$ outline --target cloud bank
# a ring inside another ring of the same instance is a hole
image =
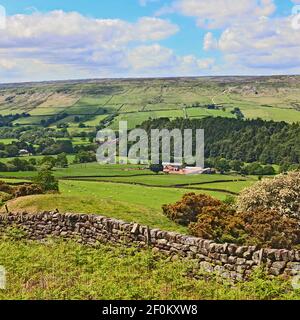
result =
[[[85,16],[77,12],[66,12],[59,10],[43,13],[36,11],[30,14],[20,14],[7,17],[6,29],[0,31],[0,82],[35,80],[104,77],[171,76],[241,74],[300,73],[300,31],[292,27],[293,15],[285,16],[275,15],[276,9],[274,0],[175,0],[164,6],[153,16],[141,17],[132,23],[121,19],[98,19]],[[181,54],[166,46],[165,41],[181,33],[181,25],[173,23],[172,19],[175,14],[183,19],[194,19],[196,28],[206,35],[195,39],[195,47],[199,48],[198,52],[190,48],[193,53]],[[137,0],[142,7],[152,2],[164,3],[158,0]],[[300,4],[300,0],[292,0],[295,5]]]

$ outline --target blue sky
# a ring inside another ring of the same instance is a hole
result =
[[[0,0],[0,4],[6,9],[6,29],[0,29],[0,82],[34,81],[41,80],[81,78],[122,77],[225,75],[235,74],[248,75],[281,74],[294,74],[300,72],[300,30],[291,23],[298,17],[292,15],[292,8],[296,5],[300,5],[300,0],[129,0],[45,0]]]

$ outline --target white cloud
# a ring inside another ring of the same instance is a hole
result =
[[[163,47],[158,44],[147,46],[140,46],[130,51],[128,55],[128,61],[132,70],[136,74],[141,75],[145,72],[161,76],[178,75],[200,75],[206,72],[214,66],[214,59],[207,58],[199,59],[193,55],[179,56],[175,54],[173,50]]]
[[[130,51],[128,56],[128,60],[131,66],[135,70],[137,70],[162,69],[170,68],[176,64],[176,57],[171,49],[166,48],[156,44],[149,46],[143,46],[137,47]]]
[[[7,30],[0,30],[0,71],[7,70],[8,61],[12,62],[11,74],[21,74],[29,71],[23,65],[30,65],[36,68],[44,66],[45,78],[51,73],[51,67],[64,73],[62,66],[68,69],[73,68],[70,78],[88,71],[95,76],[109,75],[118,75],[128,70],[127,56],[129,48],[144,43],[163,40],[178,32],[179,27],[167,20],[150,17],[143,17],[133,24],[119,19],[97,19],[89,18],[75,12],[53,11],[45,14],[37,12],[27,15],[15,15],[7,18]],[[40,72],[40,77],[44,76]]]
[[[292,28],[291,23],[291,17],[272,18],[267,18],[261,19],[255,23],[251,22],[230,27],[225,30],[217,41],[217,47],[224,55],[225,60],[232,65],[255,69],[262,69],[274,71],[279,70],[286,72],[299,72],[300,68],[300,32]]]
[[[22,47],[33,46],[43,44],[47,41],[50,46],[59,46],[63,43],[69,47],[75,47],[79,44],[80,46],[90,44],[112,46],[125,44],[131,41],[155,41],[164,39],[178,32],[179,28],[175,25],[166,20],[148,17],[142,17],[135,23],[131,23],[118,19],[94,19],[83,16],[76,12],[67,13],[62,11],[53,11],[47,14],[37,13],[30,15],[17,15],[7,18],[7,29],[1,32],[0,42],[1,46]]]
[[[212,0],[208,1],[200,0],[178,0],[173,2],[172,6],[162,8],[161,13],[165,13],[176,12],[186,16],[196,17],[198,26],[210,29],[220,28],[221,35],[217,37],[215,32],[207,32],[204,37],[203,44],[203,49],[207,51],[212,50],[218,51],[222,54],[222,58],[218,62],[212,61],[212,70],[221,74],[255,74],[260,73],[264,74],[277,73],[300,73],[300,31],[292,28],[292,16],[288,17],[270,17],[276,8],[273,0]],[[293,0],[295,4],[300,3],[300,0]],[[205,65],[205,60],[199,66]],[[209,59],[206,59],[209,65]]]
[[[211,29],[222,28],[233,24],[256,19],[262,16],[269,16],[274,12],[276,8],[273,0],[209,0],[211,1],[203,0],[175,0],[171,6],[162,8],[157,14],[160,15],[168,13],[175,12],[188,16],[196,18],[198,26]]]

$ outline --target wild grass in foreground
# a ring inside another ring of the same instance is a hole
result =
[[[138,251],[134,249],[127,249],[101,245],[96,248],[86,247],[71,241],[66,242],[50,239],[46,243],[32,242],[19,238],[20,234],[16,230],[6,233],[0,240],[0,264],[7,269],[7,290],[0,290],[0,299],[139,299],[166,299],[170,300],[189,299],[300,299],[300,291],[293,291],[290,282],[279,279],[269,279],[258,271],[251,281],[238,283],[234,285],[217,277],[202,275],[199,280],[192,277],[193,264],[189,262],[169,262],[161,256],[156,256],[150,251]]]

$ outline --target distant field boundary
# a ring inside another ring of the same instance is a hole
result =
[[[281,275],[290,276],[298,274],[300,265],[300,250],[270,249],[261,249],[256,246],[238,246],[234,244],[217,244],[212,241],[170,232],[154,229],[135,223],[130,223],[97,215],[51,212],[42,212],[37,214],[19,213],[0,214],[0,232],[5,231],[7,227],[14,227],[21,228],[28,239],[40,241],[52,236],[75,240],[80,243],[93,246],[99,243],[108,243],[116,245],[133,246],[140,248],[150,248],[154,251],[170,257],[172,261],[180,259],[187,259],[195,261],[200,269],[210,272],[217,273],[224,277],[236,280],[247,279],[256,267],[262,266],[268,274],[276,276]]]

